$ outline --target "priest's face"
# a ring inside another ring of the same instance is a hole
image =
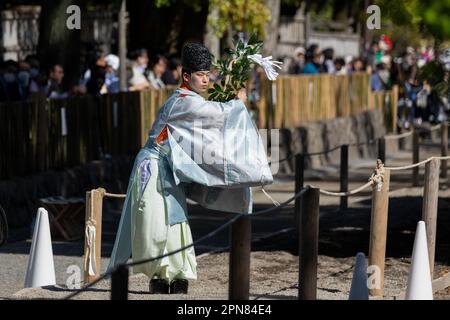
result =
[[[193,72],[190,74],[186,72],[183,72],[183,81],[187,84],[190,89],[198,93],[202,93],[206,92],[209,86],[209,82],[210,72],[208,71],[196,71],[198,72]]]

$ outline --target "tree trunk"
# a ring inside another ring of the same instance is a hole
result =
[[[265,28],[264,42],[263,51],[264,55],[274,55],[277,46],[278,40],[278,35],[280,12],[280,0],[266,0],[266,5],[271,13],[271,19],[267,24]]]
[[[215,33],[210,23],[210,22],[217,21],[217,20],[219,16],[219,8],[216,6],[210,6],[207,21],[206,31],[204,39],[205,45],[215,57],[216,59],[220,59],[220,40],[216,34]]]
[[[85,0],[62,0],[58,1],[50,0],[46,0],[42,2],[42,8],[40,17],[39,36],[38,47],[37,51],[42,67],[47,70],[56,63],[61,64],[64,68],[65,75],[63,84],[67,87],[77,83],[79,74],[81,35],[81,30],[76,29],[68,30],[66,23],[71,14],[66,13],[67,8],[71,5],[76,5],[80,7],[81,15],[81,28],[83,28],[83,19],[85,19],[86,11]]]
[[[121,0],[121,6],[119,14],[119,52],[120,64],[119,68],[120,90],[125,92],[127,89],[127,73],[126,69],[127,51],[127,41],[126,32],[127,28],[126,10],[126,0]]]

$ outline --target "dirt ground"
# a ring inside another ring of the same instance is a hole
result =
[[[298,257],[285,251],[262,251],[252,252],[251,259],[250,300],[297,299],[298,293]],[[203,299],[228,299],[228,253],[219,253],[198,257],[198,268],[199,280],[190,282],[190,290],[188,295],[149,295],[148,290],[148,278],[143,274],[132,275],[129,280],[129,300],[172,299],[188,300]],[[354,259],[350,257],[346,258],[336,258],[320,255],[318,269],[318,283],[317,298],[327,300],[347,300],[351,285]],[[385,279],[385,294],[384,299],[401,299],[401,294],[405,292],[409,267],[409,259],[396,259],[388,258],[386,262]],[[62,286],[44,288],[24,289],[12,295],[10,299],[62,299],[72,292]],[[110,280],[104,280],[73,299],[101,300],[110,298]],[[450,299],[450,291],[435,293],[435,299]],[[450,272],[448,267],[438,266],[436,273]]]
[[[349,199],[349,210],[339,210],[339,198],[321,196],[317,295],[318,299],[330,299],[347,300],[352,278],[355,253],[362,252],[368,255],[370,226],[371,193],[370,189]],[[298,289],[298,249],[296,236],[292,229],[293,208],[289,207],[282,210],[275,215],[258,217],[252,224],[253,236],[251,262],[250,299],[297,299]],[[385,275],[385,290],[384,300],[401,299],[406,287],[416,226],[421,217],[423,187],[411,187],[411,170],[393,173],[391,179]],[[228,253],[225,249],[217,253],[201,253],[228,246],[228,233],[224,232],[206,244],[198,247],[198,280],[190,283],[189,295],[148,295],[148,280],[145,275],[131,274],[129,281],[129,299],[228,299]],[[447,181],[441,181],[441,188],[439,194],[438,224],[437,229],[435,279],[450,272],[450,192]],[[64,280],[59,280],[57,286],[44,288],[24,289],[18,288],[3,298],[10,299],[62,299],[72,292],[64,286]],[[306,172],[306,183],[330,190],[339,190],[338,167],[330,165],[319,170],[310,170]],[[229,219],[229,215],[208,216],[208,222],[200,212],[192,215],[191,225],[195,239]],[[350,163],[350,189],[364,184],[371,173],[375,159],[366,159]],[[276,199],[281,202],[291,197],[294,189],[293,177],[277,177],[277,183],[268,187],[267,191]],[[110,280],[103,280],[93,287],[73,299],[110,299]],[[411,164],[411,152],[401,151],[388,157],[388,166]],[[254,194],[255,210],[269,207],[272,203],[256,188]],[[430,155],[439,154],[439,148],[432,147],[421,150],[421,160]],[[450,289],[446,289],[434,294],[434,299],[450,299]],[[75,250],[71,259],[81,265],[82,251]],[[7,256],[0,251],[0,261],[12,261],[17,255],[11,253]],[[102,263],[106,264],[111,244],[110,240]],[[4,272],[4,264],[0,262],[0,271]],[[420,175],[422,181],[424,168],[421,168]],[[23,249],[21,259],[26,260]],[[59,256],[64,257],[63,250]]]

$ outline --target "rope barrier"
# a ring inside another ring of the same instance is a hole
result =
[[[429,162],[433,159],[445,160],[449,160],[450,158],[450,156],[441,157],[437,156],[434,156],[420,162],[405,166],[397,167],[387,167],[385,168],[394,171],[404,170],[414,168]]]
[[[117,198],[125,198],[126,196],[126,194],[118,194],[108,193],[104,193],[104,196],[108,197]]]
[[[309,156],[314,156],[319,155],[326,154],[341,148],[344,145],[340,145],[335,147],[334,148],[328,149],[324,151],[318,152],[306,153],[302,155]]]
[[[385,167],[381,160],[378,159],[376,162],[376,167],[368,182],[365,184],[355,189],[349,191],[343,192],[334,192],[318,188],[320,193],[326,195],[338,197],[344,197],[356,194],[369,187],[373,186],[377,186],[377,191],[381,191],[382,184],[384,180]]]
[[[358,146],[372,144],[377,142],[380,138],[376,139],[370,139],[369,141],[365,142],[355,143],[347,145],[349,146]]]
[[[298,153],[306,156],[314,156],[328,153],[336,150],[340,148],[345,145],[352,146],[357,146],[376,143],[379,139],[384,137],[381,137],[377,139],[372,139],[368,141],[364,142],[348,144],[344,144],[337,146],[333,148],[318,152],[304,153]],[[401,134],[391,135],[385,135],[384,138],[386,140],[394,140],[398,139],[405,138],[413,134],[413,131],[409,131]],[[427,129],[422,128],[422,129],[417,128],[416,130],[423,131],[432,131],[439,130],[441,127],[441,123],[439,123]],[[296,154],[291,154],[291,155],[281,160],[276,161],[279,163],[292,159]],[[267,164],[271,165],[274,161],[271,161]],[[447,123],[450,125],[450,122]]]
[[[279,206],[280,204],[280,203],[269,195],[264,188],[263,186],[261,190],[264,193],[268,199],[270,199],[275,206]]]
[[[431,126],[429,130],[432,131],[439,130],[441,128],[441,124],[437,124],[433,126]]]
[[[384,136],[385,140],[394,140],[404,138],[409,136],[413,134],[413,131],[410,131],[405,133],[394,135],[386,135],[385,138]]]
[[[65,299],[70,299],[85,291],[100,281],[116,271],[120,267],[130,267],[155,261],[178,253],[198,244],[215,235],[233,223],[241,217],[246,216],[250,218],[257,215],[266,214],[282,208],[286,206],[291,202],[300,197],[309,189],[309,187],[305,187],[288,200],[278,205],[278,206],[262,210],[252,213],[248,214],[244,213],[235,216],[224,224],[209,233],[186,246],[168,253],[152,258],[132,262],[120,265],[113,269],[107,272],[102,275],[97,279],[91,282],[79,290],[67,296]]]
[[[357,146],[371,144],[376,143],[378,139],[371,139],[371,140],[364,142],[355,143],[349,144],[344,144],[334,147],[333,148],[318,152],[302,153],[292,154],[289,156],[281,160],[275,161],[279,163],[292,159],[294,156],[298,155],[309,156],[314,156],[319,155],[326,154],[341,148],[341,147],[346,145],[351,146]],[[270,165],[275,162],[271,161],[267,163]]]
[[[376,185],[378,191],[380,191],[384,176],[385,169],[394,170],[401,170],[410,169],[426,163],[434,159],[449,160],[450,156],[444,157],[431,157],[421,162],[406,166],[400,167],[385,167],[381,161],[377,159],[377,167],[367,183],[353,190],[345,192],[333,192],[312,186],[308,186],[302,189],[292,197],[281,204],[270,196],[262,187],[263,192],[273,203],[275,207],[262,210],[249,214],[238,214],[224,224],[209,233],[186,246],[176,250],[157,257],[132,262],[121,265],[106,273],[76,292],[64,298],[69,299],[85,291],[114,272],[120,267],[130,267],[155,261],[175,254],[185,250],[213,236],[233,223],[243,216],[251,217],[272,212],[286,206],[291,202],[301,196],[310,188],[315,188],[319,189],[320,193],[327,195],[340,197],[354,195],[371,186]],[[119,194],[107,193],[105,189],[99,188],[104,196],[119,198],[125,198],[126,194]],[[328,153],[343,147],[341,145],[334,148],[320,152],[303,154],[311,156]],[[411,135],[413,131],[402,134],[393,136],[385,136],[385,139],[397,139]],[[367,142],[351,144],[349,145],[360,145],[374,143],[376,139],[372,139]],[[293,157],[292,155],[278,162],[285,161]],[[436,130],[437,126],[430,129]]]
[[[311,187],[318,188],[320,192],[320,193],[326,195],[330,196],[341,197],[348,196],[356,194],[369,187],[373,185],[373,183],[374,182],[370,181],[365,184],[353,190],[352,190],[345,192],[334,192],[326,190],[313,186]]]
[[[103,188],[97,188],[97,191],[100,192],[102,197],[106,197],[117,198],[125,198],[126,196],[126,194],[121,194],[109,193]]]

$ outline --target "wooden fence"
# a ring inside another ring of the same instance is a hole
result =
[[[173,89],[159,91],[131,92],[99,96],[86,96],[55,100],[47,100],[43,96],[30,101],[0,104],[0,144],[1,148],[0,159],[0,179],[8,179],[18,176],[23,176],[51,169],[60,169],[77,165],[110,156],[136,154],[141,146],[146,142],[147,136],[159,108],[167,98]]]
[[[386,117],[386,125],[391,132],[395,126],[396,110],[398,89],[396,87],[391,91],[372,93],[370,86],[370,75],[365,73],[360,73],[347,76],[325,75],[308,75],[280,76],[274,83],[266,80],[261,80],[261,98],[258,108],[258,126],[266,128],[281,128],[296,127],[303,122],[331,119],[338,117],[345,117],[363,111],[378,108],[382,108]]]
[[[19,176],[23,176],[51,169],[60,169],[70,167],[111,156],[136,154],[145,143],[157,112],[174,89],[172,88],[158,91],[130,92],[98,96],[84,96],[55,100],[47,100],[44,96],[30,101],[0,104],[0,148],[0,180],[8,179]],[[369,75],[361,73],[348,76],[321,75],[317,76],[281,76],[273,83],[265,80],[261,81],[261,98],[258,104],[258,124],[260,128],[280,128],[295,127],[304,122],[344,117],[362,111],[377,108],[384,108],[388,130],[395,128],[397,91],[372,93],[369,84]]]

